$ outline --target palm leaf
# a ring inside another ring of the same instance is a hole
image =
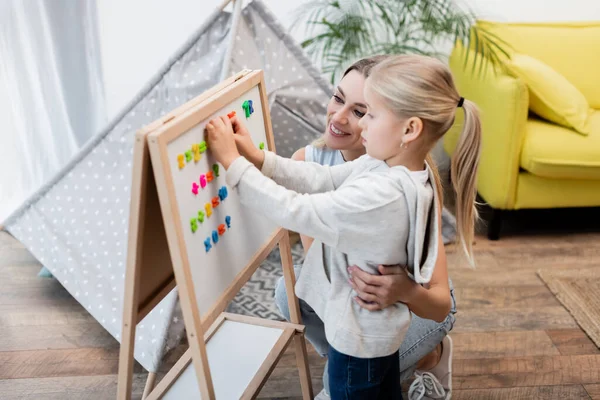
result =
[[[292,28],[304,27],[309,38],[302,42],[302,46],[333,82],[349,63],[359,58],[381,53],[400,54],[409,53],[443,57],[438,50],[437,44],[449,40],[453,43],[462,42],[464,51],[462,55],[466,64],[472,51],[481,56],[474,58],[472,67],[473,73],[482,74],[486,71],[485,64],[490,63],[495,67],[502,64],[505,59],[510,58],[508,44],[493,33],[476,24],[476,18],[471,11],[461,9],[454,4],[454,0],[314,0],[302,5],[297,11]]]

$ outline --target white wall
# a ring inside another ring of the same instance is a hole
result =
[[[195,31],[222,0],[98,0],[98,8],[107,108],[110,118],[124,106],[147,82],[189,36]],[[462,0],[483,18],[504,21],[600,20],[600,0]],[[292,12],[309,0],[263,0],[284,26],[289,27],[292,20]],[[302,39],[300,33],[295,34],[297,40]]]
[[[159,69],[223,1],[217,0],[99,0],[97,4],[100,23],[101,48],[103,59],[103,66],[107,103],[107,111],[110,119],[128,103]],[[271,0],[263,1],[287,28],[291,22],[290,14],[297,5],[308,0],[285,1]]]
[[[480,18],[506,22],[532,22],[600,20],[600,1],[596,0],[461,0],[461,2],[468,5]]]

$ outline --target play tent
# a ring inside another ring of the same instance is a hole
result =
[[[254,0],[237,13],[217,10],[178,51],[109,125],[87,143],[65,167],[4,221],[4,228],[15,236],[116,339],[120,340],[123,298],[123,282],[125,273],[132,156],[134,132],[216,84],[224,77],[246,68],[264,70],[278,154],[288,156],[324,131],[325,108],[332,89],[261,1]],[[166,346],[174,346],[183,333],[183,321],[177,306],[177,297],[175,289],[137,327],[135,358],[147,370],[156,372]]]
[[[126,257],[132,158],[134,132],[208,89],[227,76],[246,68],[264,70],[277,153],[289,157],[297,149],[307,144],[324,131],[326,106],[333,89],[260,0],[253,0],[242,9],[238,0],[232,13],[218,8],[124,109],[106,127],[84,146],[65,167],[4,221],[4,227],[31,251],[36,257],[112,336],[120,340]],[[157,370],[165,350],[175,345],[180,339],[184,328],[175,289],[138,325],[134,356],[143,367],[153,373]],[[452,222],[445,227],[452,229]]]

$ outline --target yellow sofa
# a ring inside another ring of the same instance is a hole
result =
[[[481,112],[483,128],[482,152],[478,180],[478,193],[494,212],[488,227],[488,238],[499,239],[503,210],[579,207],[600,206],[600,23],[508,24],[483,21],[479,23],[511,46],[511,53],[525,54],[543,62],[562,75],[584,95],[590,107],[588,121],[589,133],[585,135],[543,119],[530,112],[530,95],[528,85],[508,69],[494,70],[490,63],[484,64],[483,71],[479,72],[480,63],[473,72],[473,61],[482,55],[471,54],[466,64],[460,44],[452,51],[449,61],[460,94],[478,105]],[[462,113],[458,113],[457,124],[444,138],[444,150],[451,155],[457,142]]]

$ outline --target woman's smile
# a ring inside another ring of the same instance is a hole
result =
[[[334,136],[339,137],[348,136],[351,134],[346,132],[345,132],[338,127],[336,127],[334,123],[330,123],[329,129],[331,134]]]

